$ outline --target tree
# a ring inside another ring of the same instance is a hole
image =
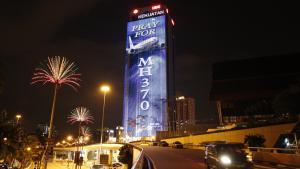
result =
[[[19,158],[19,155],[22,154],[17,151],[21,149],[22,149],[21,144],[19,144],[19,140],[20,141],[18,137],[19,136],[21,132],[20,128],[12,125],[8,123],[8,119],[5,119],[1,121],[0,126],[0,159],[2,159],[6,162],[10,163],[13,159],[14,158]]]
[[[9,123],[9,119],[5,117],[1,117],[0,130],[0,159],[7,163],[12,164],[22,164],[18,166],[18,168],[22,168],[26,167],[31,163],[33,154],[40,150],[41,149],[37,148],[41,144],[40,143],[37,137],[32,135],[28,135],[23,129],[20,125],[14,125],[11,123]]]
[[[244,143],[247,144],[248,144],[249,147],[264,147],[264,144],[266,140],[265,140],[264,136],[259,134],[254,134],[256,135],[246,135],[244,139]]]
[[[287,114],[293,116],[300,114],[300,83],[293,85],[288,89],[283,91],[276,96],[273,102],[273,108],[277,114],[281,115],[283,114]]]

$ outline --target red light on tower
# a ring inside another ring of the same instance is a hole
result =
[[[156,10],[161,8],[161,5],[154,5],[153,7],[152,5],[152,10]]]
[[[134,9],[133,12],[133,14],[136,14],[140,11],[138,9]]]

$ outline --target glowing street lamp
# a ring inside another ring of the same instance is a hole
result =
[[[22,115],[20,114],[18,114],[15,116],[17,120],[16,123],[18,124],[20,119],[22,118]]]
[[[85,142],[89,141],[90,138],[87,136],[85,136],[84,139],[84,141],[87,141]]]
[[[105,101],[106,95],[110,90],[110,86],[106,85],[102,85],[101,87],[100,85],[100,91],[103,92],[103,100],[102,115],[101,130],[100,146],[100,155],[102,151],[103,133],[103,129],[104,119],[105,105]]]
[[[31,151],[31,147],[27,147],[26,149],[28,152]]]
[[[67,137],[67,141],[72,141],[73,139],[74,138],[70,135],[68,136]]]
[[[106,85],[104,85],[100,87],[100,91],[106,93],[110,91],[110,86]]]

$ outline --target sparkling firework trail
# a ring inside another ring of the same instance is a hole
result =
[[[74,63],[69,61],[64,57],[57,56],[53,57],[48,57],[48,59],[45,67],[43,68],[36,68],[32,78],[32,80],[31,84],[39,83],[40,82],[44,84],[48,83],[52,83],[60,85],[64,84],[69,86],[76,90],[76,88],[80,86],[79,82],[80,78],[79,79],[80,74],[77,74],[76,71],[77,69]]]
[[[91,135],[90,129],[88,127],[84,126],[82,126],[81,129],[81,134],[85,137],[90,137]]]
[[[93,118],[90,114],[88,109],[84,107],[78,107],[73,110],[72,109],[71,115],[68,116],[68,122],[72,124],[77,123],[75,122],[83,123],[87,123],[85,124],[92,123],[93,123]]]

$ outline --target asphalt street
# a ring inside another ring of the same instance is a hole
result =
[[[204,163],[204,152],[200,150],[192,149],[176,149],[168,147],[150,146],[148,147],[144,147],[145,152],[154,162],[156,169],[206,169],[206,167]]]
[[[205,155],[203,150],[195,149],[177,149],[169,147],[150,146],[146,146],[144,147],[143,147],[146,154],[147,155],[151,158],[154,163],[156,169],[205,169],[207,168],[204,162],[204,155]],[[279,165],[275,166],[268,164],[261,164],[255,163],[253,169],[295,169],[295,168],[283,166]]]
[[[63,161],[57,161],[53,162],[48,162],[47,169],[75,169],[75,165],[74,163],[70,163],[68,164],[67,162]],[[86,165],[82,165],[84,166],[80,166],[82,167],[77,169],[90,169],[90,167]],[[27,169],[34,169],[34,165],[32,165]]]

